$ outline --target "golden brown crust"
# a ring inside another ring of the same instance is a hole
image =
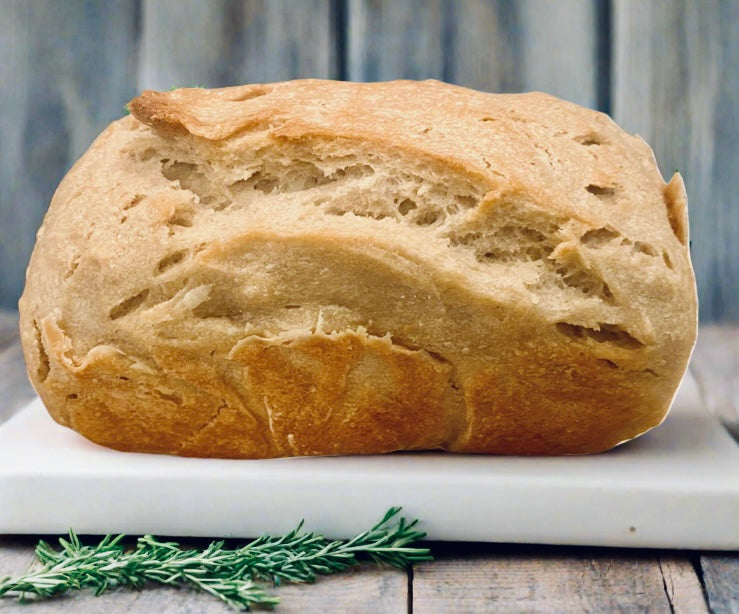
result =
[[[55,420],[104,445],[123,450],[240,458],[381,452],[438,447],[458,452],[530,454],[584,453],[605,450],[660,423],[684,371],[696,334],[695,284],[688,254],[686,196],[679,174],[665,185],[646,143],[621,131],[609,118],[543,94],[490,95],[436,82],[344,83],[310,80],[212,90],[191,89],[144,93],[129,104],[133,114],[109,126],[58,188],[39,234],[21,303],[21,330],[30,378]]]

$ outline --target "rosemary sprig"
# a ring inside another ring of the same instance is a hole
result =
[[[410,521],[398,516],[401,507],[390,508],[380,521],[370,529],[347,541],[330,541],[316,533],[304,531],[302,521],[296,529],[280,537],[263,536],[238,549],[227,549],[222,541],[214,541],[205,549],[183,549],[177,543],[161,541],[150,535],[139,538],[134,549],[128,550],[122,545],[123,535],[105,537],[98,545],[90,546],[82,545],[75,533],[70,530],[68,539],[59,538],[60,549],[56,550],[43,540],[36,547],[36,555],[41,567],[15,579],[8,578],[0,579],[0,596],[18,596],[22,599],[28,593],[44,599],[73,590],[91,588],[96,596],[113,587],[128,586],[140,589],[149,583],[192,587],[209,593],[236,609],[247,610],[252,606],[274,607],[280,600],[267,592],[260,584],[269,583],[276,586],[283,582],[315,582],[316,576],[334,573],[357,564],[362,557],[400,568],[432,559],[428,549],[412,547],[412,543],[426,536],[416,529],[417,520]]]

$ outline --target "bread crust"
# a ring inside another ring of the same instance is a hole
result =
[[[372,453],[439,448],[455,452],[514,454],[577,454],[604,451],[661,423],[687,365],[696,334],[697,298],[688,249],[687,198],[679,173],[665,185],[648,145],[624,132],[606,116],[543,94],[491,95],[433,81],[364,84],[305,80],[211,90],[191,89],[144,93],[130,103],[131,115],[109,125],[61,182],[39,233],[20,304],[21,334],[30,378],[53,418],[93,441],[119,450],[230,458]]]

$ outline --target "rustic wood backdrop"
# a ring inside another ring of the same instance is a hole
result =
[[[14,307],[23,285],[23,273],[40,223],[54,189],[65,172],[107,123],[123,114],[123,104],[144,88],[168,89],[174,86],[215,86],[306,77],[370,80],[435,78],[488,91],[543,90],[613,115],[627,130],[639,133],[652,145],[666,177],[678,168],[685,176],[689,192],[693,258],[704,321],[739,321],[739,196],[734,188],[739,167],[739,0],[31,0],[0,0],[0,306]]]

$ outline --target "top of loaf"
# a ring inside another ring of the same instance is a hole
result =
[[[270,206],[269,217],[285,215],[282,227],[311,225],[305,216],[286,211],[285,204],[302,200],[320,216],[319,226],[344,226],[349,238],[396,237],[401,247],[428,253],[429,261],[461,272],[486,294],[491,290],[549,311],[548,319],[573,326],[575,336],[610,330],[626,344],[653,344],[656,302],[665,304],[666,289],[681,277],[689,285],[680,292],[689,296],[692,272],[683,247],[687,241],[686,195],[679,173],[666,186],[649,146],[639,137],[627,134],[606,115],[542,93],[489,94],[432,80],[355,83],[311,79],[215,89],[187,88],[164,92],[147,91],[130,102],[132,116],[173,143],[189,143],[190,151],[206,148],[201,160],[167,161],[164,173],[216,209],[232,207],[246,186],[267,197],[283,196],[278,212]],[[247,167],[225,175],[218,155],[234,156]],[[265,153],[259,169],[243,155],[244,149]],[[204,176],[209,186],[199,186],[209,193],[200,195],[195,185]],[[391,165],[389,185],[379,165]],[[213,188],[219,182],[228,188],[224,194]]]
[[[57,339],[59,356],[78,369],[101,352],[118,351],[147,367],[152,341],[228,356],[237,340],[253,334],[271,340],[300,330],[327,333],[360,329],[455,364],[482,364],[502,346],[536,347],[543,340],[593,354],[612,367],[667,377],[664,391],[677,384],[694,339],[696,315],[695,285],[687,247],[686,195],[679,173],[666,185],[647,144],[620,129],[608,116],[540,93],[492,95],[434,81],[366,83],[305,80],[210,90],[147,91],[130,103],[131,115],[114,123],[102,134],[60,185],[39,235],[22,301],[28,340],[45,338],[33,360],[40,364]]]
[[[527,199],[540,202],[549,210],[571,217],[590,217],[594,221],[614,217],[624,224],[637,217],[639,227],[644,225],[643,195],[665,189],[650,147],[639,138],[625,133],[606,115],[542,93],[510,94],[489,94],[432,80],[357,83],[310,79],[263,85],[249,85],[219,89],[186,88],[165,92],[146,91],[128,105],[135,118],[157,130],[185,133],[212,141],[234,140],[245,133],[262,132],[269,139],[287,141],[332,141],[340,151],[343,141],[367,144],[385,150],[441,162],[445,168],[464,174],[468,182],[478,184],[476,192],[498,198],[525,191]],[[687,233],[685,207],[665,201],[673,230],[684,245]]]

